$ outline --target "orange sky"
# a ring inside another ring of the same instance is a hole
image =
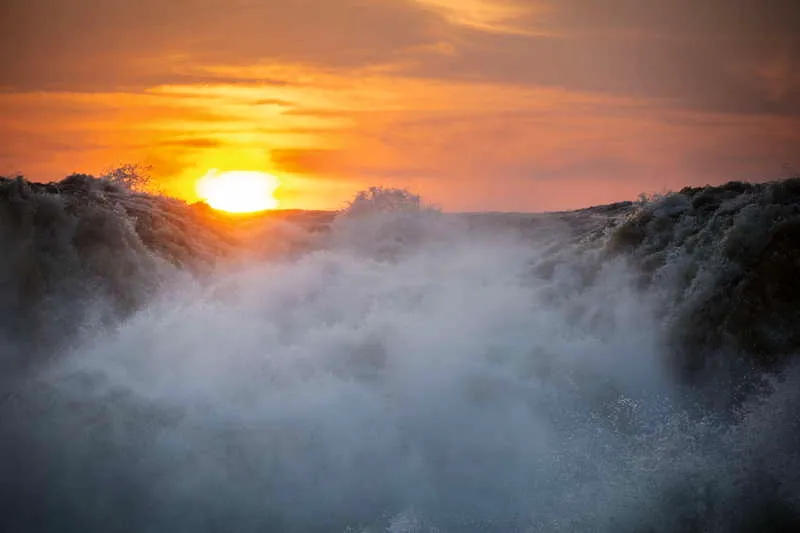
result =
[[[569,208],[633,198],[638,194],[735,179],[765,180],[800,171],[800,9],[794,1],[720,0],[436,0],[3,0],[0,13],[0,174],[20,173],[45,182],[75,171],[94,172],[129,161],[151,164],[163,191],[195,201],[194,182],[211,168],[271,171],[281,179],[281,208],[336,208],[367,185],[405,186],[449,210],[539,210]]]

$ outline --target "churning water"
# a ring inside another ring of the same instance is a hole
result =
[[[232,223],[173,201],[128,193],[89,179],[74,178],[50,189],[3,181],[1,194],[0,341],[4,370],[0,427],[0,527],[3,531],[378,532],[569,532],[780,531],[800,525],[800,377],[790,359],[795,347],[790,313],[799,313],[797,301],[774,320],[769,314],[785,301],[753,311],[762,260],[784,233],[797,228],[798,200],[777,185],[688,191],[647,202],[550,215],[444,215],[401,191],[369,190],[339,215],[300,213]],[[769,263],[771,279],[783,272],[777,259]]]

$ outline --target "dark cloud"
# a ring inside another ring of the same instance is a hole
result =
[[[531,35],[490,32],[446,22],[439,14],[411,0],[368,1],[364,0],[145,0],[4,0],[0,9],[0,88],[22,90],[134,90],[167,83],[230,83],[243,82],[234,75],[204,74],[197,66],[302,63],[333,69],[392,62],[415,51],[413,67],[396,72],[424,77],[557,87],[663,101],[668,105],[708,111],[788,115],[800,115],[800,2],[788,0],[517,0],[532,9],[512,23],[514,27],[530,30]],[[439,42],[451,42],[455,53],[443,54],[421,52]],[[283,84],[292,80],[266,80]]]
[[[571,35],[609,35],[620,38],[635,36],[662,39],[698,38],[705,39],[736,39],[771,38],[797,35],[797,22],[800,18],[800,4],[792,0],[546,0],[529,1],[525,3],[539,5],[525,25],[545,31]]]
[[[276,167],[285,172],[303,174],[331,174],[342,173],[353,169],[343,160],[346,156],[345,152],[331,149],[276,149],[271,151],[271,158]]]
[[[161,146],[170,147],[200,149],[207,149],[216,148],[222,146],[223,144],[220,140],[200,137],[194,138],[178,138],[165,140],[159,143]]]
[[[356,66],[385,60],[401,50],[429,43],[431,26],[442,23],[436,15],[405,1],[367,2],[359,0],[220,0],[3,0],[0,13],[0,88],[96,90],[143,87],[159,82],[185,83],[195,76],[190,67],[200,65],[246,65],[279,61],[312,63],[329,67]]]
[[[640,98],[659,99],[671,106],[722,112],[791,115],[800,114],[800,8],[799,2],[739,0],[709,0],[702,2],[683,0],[559,0],[532,2],[540,6],[522,24],[538,35],[502,34],[463,29],[459,55],[433,57],[417,66],[417,75],[556,87]]]

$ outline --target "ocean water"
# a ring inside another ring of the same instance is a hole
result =
[[[797,287],[800,186],[793,180],[763,185],[732,184],[568,213],[530,214],[448,214],[403,191],[372,188],[339,213],[287,213],[235,220],[175,201],[128,192],[89,178],[74,177],[46,187],[8,179],[0,183],[0,352],[3,377],[0,383],[0,527],[3,531],[484,532],[671,532],[786,531],[800,526],[800,373],[794,359],[800,322]]]

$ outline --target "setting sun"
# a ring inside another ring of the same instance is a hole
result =
[[[212,170],[197,182],[197,192],[210,206],[216,209],[234,213],[250,213],[277,208],[278,202],[272,195],[279,185],[278,179],[270,174],[258,171],[232,171],[220,172]]]

